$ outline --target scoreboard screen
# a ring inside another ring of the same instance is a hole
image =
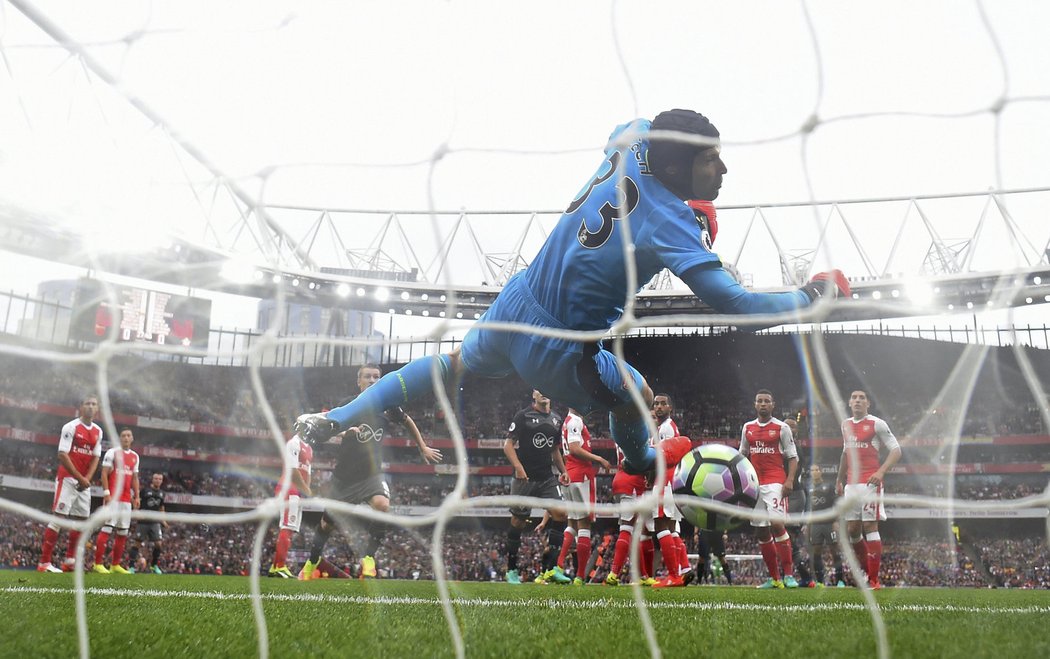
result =
[[[78,281],[70,332],[71,339],[98,343],[110,336],[111,328],[116,325],[116,336],[119,341],[140,342],[201,348],[207,348],[210,328],[211,300],[184,296],[84,278]]]

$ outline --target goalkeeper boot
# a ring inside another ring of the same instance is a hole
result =
[[[92,569],[93,572],[101,574],[108,574],[112,572],[102,564],[95,564]]]
[[[364,556],[361,561],[361,568],[360,577],[361,579],[370,578],[376,578],[377,574],[374,557],[370,556]]]
[[[296,420],[293,426],[293,432],[298,435],[305,441],[310,444],[322,442],[339,433],[340,429],[337,423],[329,419],[322,413],[301,414]]]
[[[509,570],[505,576],[507,583],[514,585],[519,585],[522,583],[517,570]]]
[[[118,563],[114,563],[110,568],[110,573],[115,574],[130,574],[129,570],[128,570]]]
[[[604,581],[605,584],[611,586],[618,586],[620,582],[619,577],[614,573],[610,572],[607,576]]]
[[[559,584],[567,584],[572,582],[572,579],[566,575],[560,566],[556,566],[543,575],[546,580]]]
[[[309,559],[304,565],[298,576],[299,580],[311,580],[317,577],[317,568],[320,561],[316,564]]]
[[[786,575],[783,580],[784,586],[787,588],[798,588],[799,584],[793,575]]]

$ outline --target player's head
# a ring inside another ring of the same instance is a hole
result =
[[[548,412],[550,409],[550,399],[538,390],[534,389],[532,392],[532,404],[535,409],[539,411]]]
[[[811,479],[814,484],[819,484],[823,482],[823,473],[821,468],[818,464],[814,464],[810,466],[810,475]]]
[[[125,427],[120,430],[119,435],[120,443],[123,450],[129,450],[134,440],[133,431],[129,428]]]
[[[154,473],[151,478],[151,485],[154,489],[158,489],[162,486],[164,479],[164,475],[161,473]]]
[[[855,419],[860,419],[867,415],[870,408],[871,402],[866,391],[861,389],[851,391],[849,402],[849,407],[852,414]]]
[[[714,143],[704,144],[685,143],[670,137],[651,138],[647,155],[648,166],[653,175],[674,194],[683,200],[698,199],[711,201],[717,197],[722,183],[722,178],[727,170],[720,156],[719,132],[708,119],[701,114],[690,110],[675,109],[663,112],[656,116],[651,125],[651,130],[680,132],[710,138]]]
[[[798,424],[795,418],[787,417],[789,418],[784,419],[784,423],[788,426],[792,433],[793,436],[797,441],[798,437]]]
[[[97,414],[99,409],[99,402],[97,396],[92,394],[83,397],[79,404],[79,414],[82,420],[89,422],[93,421]]]
[[[361,393],[374,384],[381,378],[382,374],[378,364],[367,363],[359,368],[357,372],[357,385]]]
[[[755,394],[754,406],[759,418],[764,421],[772,417],[773,410],[775,407],[775,401],[772,392],[766,389],[761,389]]]
[[[673,411],[673,402],[670,396],[664,393],[654,395],[652,406],[652,410],[658,423],[661,423],[669,417]]]

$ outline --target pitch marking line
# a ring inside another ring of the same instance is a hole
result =
[[[748,604],[721,602],[673,602],[649,601],[647,607],[657,610],[735,611],[764,612],[819,613],[839,611],[858,612],[868,610],[864,604],[846,603],[818,603],[798,605]],[[481,598],[454,598],[450,601],[456,606],[514,608],[525,606],[567,610],[586,610],[603,608],[635,609],[633,600],[596,599],[592,600],[525,599],[504,600]],[[439,599],[415,597],[335,595],[302,593],[294,594],[268,593],[261,596],[263,600],[281,602],[382,605],[423,605],[438,606]],[[246,601],[252,598],[250,594],[225,592],[147,589],[122,589],[107,587],[91,587],[84,590],[85,594],[93,596],[160,598],[170,597],[208,599],[223,601]],[[971,613],[984,614],[1050,614],[1050,606],[1000,607],[959,606],[953,605],[883,604],[879,606],[882,611]],[[76,589],[70,588],[19,586],[4,587],[2,592],[16,594],[72,594]]]

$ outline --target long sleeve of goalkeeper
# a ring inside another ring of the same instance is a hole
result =
[[[687,284],[693,293],[718,313],[729,314],[771,314],[791,311],[809,306],[811,302],[810,297],[802,290],[779,293],[759,293],[748,291],[741,285],[717,262],[709,262],[690,268],[679,276]]]

